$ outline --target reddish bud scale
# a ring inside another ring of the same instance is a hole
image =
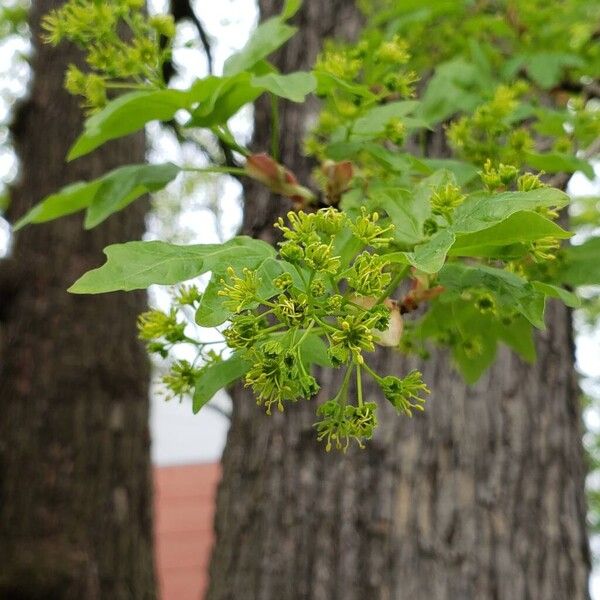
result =
[[[302,204],[315,198],[312,192],[299,184],[297,179],[293,173],[284,166],[276,162],[272,157],[265,153],[260,153],[251,155],[247,159],[245,170],[247,176],[263,184],[267,187],[274,193],[290,198],[294,202]]]

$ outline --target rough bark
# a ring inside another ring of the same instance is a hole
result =
[[[288,408],[285,414],[266,417],[245,389],[235,388],[232,424],[223,459],[223,480],[219,490],[215,529],[217,538],[211,565],[209,600],[339,600],[578,600],[587,598],[589,560],[585,524],[584,479],[578,395],[574,378],[571,316],[565,308],[551,303],[547,311],[548,331],[538,336],[539,362],[531,367],[506,350],[500,352],[496,363],[475,387],[468,387],[454,370],[446,353],[438,351],[423,365],[392,351],[380,351],[375,359],[381,372],[402,374],[418,365],[432,389],[425,413],[410,419],[398,416],[381,401],[377,437],[362,450],[328,454],[314,439],[315,402],[305,402]],[[276,59],[283,72],[310,66],[323,36],[352,30],[358,22],[347,1],[307,0],[299,18],[302,31]],[[308,164],[298,157],[307,117],[298,106],[286,106],[282,113],[282,161],[304,179],[308,174]],[[285,206],[255,186],[248,186],[243,232],[269,239],[271,222]],[[256,110],[255,147],[268,148],[268,106],[259,103]],[[338,373],[326,373],[318,401],[329,399],[340,383]],[[274,11],[273,0],[261,0],[264,16]],[[369,387],[367,395],[379,398],[379,392]]]
[[[65,291],[76,278],[102,261],[102,249],[109,243],[139,238],[144,230],[144,209],[141,203],[90,232],[83,231],[80,216],[28,228],[17,234],[12,256],[0,263],[0,400],[3,406],[0,421],[0,599],[123,599],[155,597],[152,547],[151,492],[148,420],[148,365],[144,350],[135,338],[135,318],[145,308],[144,294],[115,294],[99,297],[72,296]],[[21,165],[21,176],[11,195],[10,220],[14,220],[44,196],[75,180],[94,178],[119,165],[144,160],[145,142],[143,134],[118,141],[86,158],[65,165],[66,152],[82,128],[78,101],[62,90],[65,65],[78,57],[74,49],[62,44],[57,50],[40,43],[40,17],[62,2],[55,0],[33,1],[30,19],[34,44],[32,94],[17,110],[13,134]]]

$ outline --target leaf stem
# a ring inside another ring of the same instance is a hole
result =
[[[296,347],[301,345],[303,341],[304,341],[311,331],[314,325],[315,325],[315,321],[313,319],[304,332],[300,339],[295,345]]]
[[[229,174],[238,175],[243,175],[247,173],[244,168],[235,167],[219,166],[212,166],[210,167],[182,167],[181,169],[186,172],[207,173]]]
[[[279,161],[279,151],[280,129],[279,99],[274,95],[270,93],[271,105],[271,156],[277,161]]]
[[[376,304],[380,304],[394,292],[403,278],[405,277],[409,270],[410,266],[406,265],[400,269],[392,279],[390,283],[382,293],[377,299]]]
[[[363,406],[363,393],[361,375],[361,365],[359,364],[356,368],[356,376],[357,392],[358,406],[361,407]]]
[[[368,373],[372,376],[374,380],[378,383],[380,382],[382,378],[365,362],[361,365],[365,368]]]

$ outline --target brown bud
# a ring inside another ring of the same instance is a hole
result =
[[[328,159],[322,165],[321,170],[325,178],[325,194],[329,204],[336,206],[339,203],[341,196],[348,188],[353,175],[353,164],[349,161],[344,161],[337,163]]]
[[[245,170],[247,176],[267,186],[272,192],[289,198],[293,201],[298,203],[303,204],[314,199],[313,193],[308,189],[300,185],[294,174],[284,166],[276,162],[272,157],[265,153],[250,155],[247,159]]]

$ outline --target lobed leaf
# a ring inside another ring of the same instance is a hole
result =
[[[424,240],[423,225],[425,221],[431,214],[431,209],[428,201],[424,201],[424,196],[416,190],[412,195],[404,190],[392,187],[375,189],[371,194],[372,207],[385,210],[394,225],[394,238],[398,243],[409,245],[418,244]]]
[[[219,78],[218,82],[206,98],[192,113],[191,119],[186,123],[186,127],[209,127],[225,123],[245,105],[255,100],[264,90],[251,84],[251,75],[247,73],[240,73],[234,76]]]
[[[73,293],[92,294],[122,290],[127,291],[146,288],[153,284],[170,285],[188,280],[209,271],[222,270],[228,266],[236,268],[254,267],[267,257],[274,254],[274,249],[267,243],[244,236],[239,236],[223,244],[209,244],[181,246],[158,241],[137,241],[108,246],[104,251],[108,259],[103,266],[88,272],[72,285],[69,291]]]

